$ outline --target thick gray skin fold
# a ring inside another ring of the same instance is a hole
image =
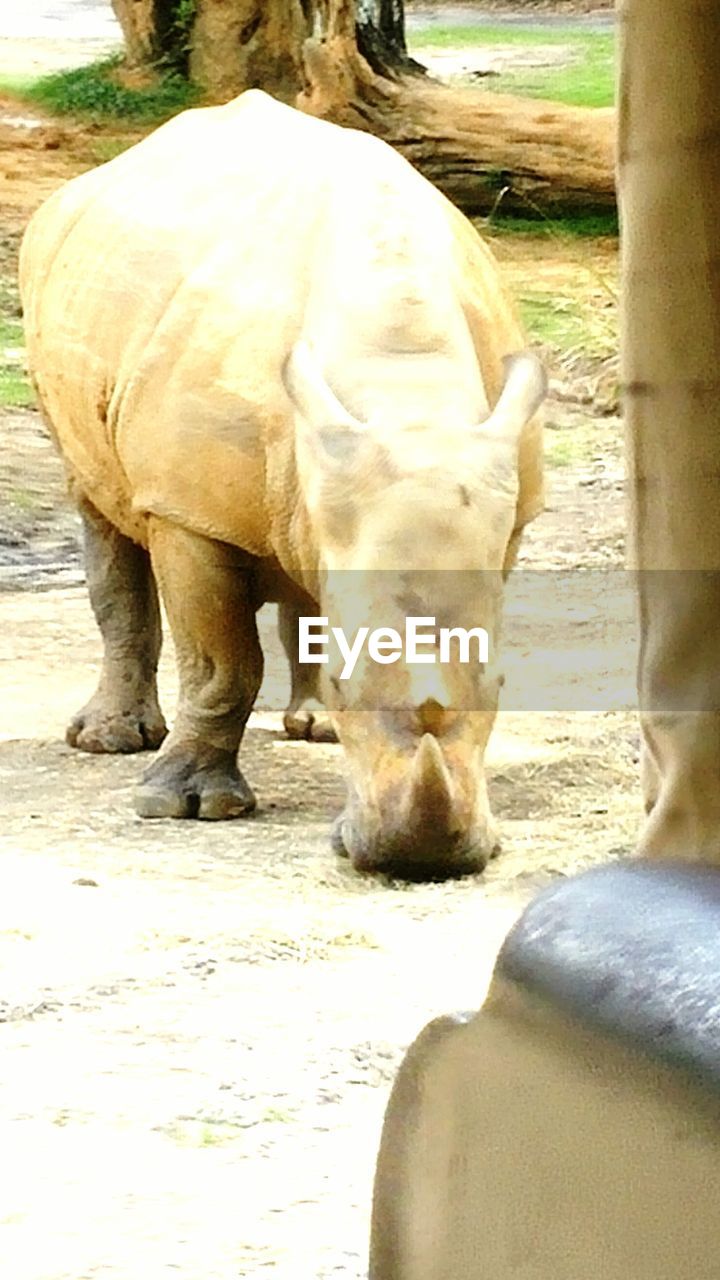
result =
[[[168,732],[158,701],[156,674],[162,638],[158,595],[147,551],[124,536],[99,513],[86,498],[78,503],[83,525],[86,579],[92,607],[103,641],[103,663],[97,691],[68,725],[66,737],[69,744],[89,752],[129,753],[159,747]]]

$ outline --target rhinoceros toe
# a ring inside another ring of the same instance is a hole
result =
[[[283,724],[289,738],[296,740],[306,740],[318,742],[337,742],[337,737],[329,716],[322,703],[314,698],[309,698],[294,706],[290,706],[284,715]]]
[[[197,818],[211,821],[224,820],[245,816],[256,808],[256,800],[254,794],[238,768],[233,753],[213,750],[196,755],[187,749],[171,749],[160,756],[146,772],[134,795],[134,807],[139,816],[146,818]]]
[[[158,749],[168,732],[162,714],[144,716],[140,714],[110,714],[94,711],[88,708],[73,718],[66,731],[66,742],[71,746],[90,753],[124,754]]]

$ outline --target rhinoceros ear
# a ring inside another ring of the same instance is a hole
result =
[[[548,386],[546,371],[538,358],[528,350],[504,357],[505,381],[498,402],[489,417],[476,429],[480,436],[517,441],[524,427],[537,411],[547,394]]]
[[[344,482],[351,475],[356,480],[376,470],[385,459],[385,451],[366,426],[349,413],[326,382],[314,353],[307,343],[300,341],[294,347],[283,369],[283,380],[287,393],[300,414],[299,431],[302,449],[329,482]]]
[[[325,380],[317,360],[309,345],[301,340],[294,347],[283,368],[283,381],[288,395],[307,423],[317,429],[329,427],[346,427],[360,429],[361,425],[343,406]]]

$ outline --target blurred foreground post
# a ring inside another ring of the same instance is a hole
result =
[[[476,1015],[437,1018],[423,1030],[401,1063],[387,1109],[376,1169],[369,1280],[655,1280],[717,1280],[720,1245],[717,1188],[720,1177],[720,874],[714,869],[634,860],[597,868],[554,884],[532,902],[503,945],[485,1004]]]
[[[720,862],[720,336],[720,255],[717,248],[720,219],[720,30],[716,6],[708,0],[625,0],[619,11],[622,32],[619,118],[619,189],[623,236],[623,359],[631,516],[632,567],[638,571],[641,636],[639,689],[643,734],[643,783],[648,820],[641,841],[640,853]]]

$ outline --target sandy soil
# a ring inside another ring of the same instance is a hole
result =
[[[261,800],[256,818],[231,824],[145,823],[134,817],[129,799],[142,759],[85,757],[63,745],[64,724],[92,689],[100,648],[82,585],[75,517],[64,502],[61,469],[34,412],[12,410],[1,415],[0,536],[0,792],[4,819],[0,836],[0,1144],[8,1177],[0,1198],[0,1255],[11,1280],[161,1280],[224,1280],[269,1274],[285,1280],[359,1280],[365,1273],[371,1179],[381,1120],[393,1074],[406,1045],[434,1013],[481,1003],[500,940],[528,897],[551,878],[632,850],[638,816],[636,724],[630,711],[548,710],[503,713],[490,752],[491,790],[506,849],[483,877],[452,884],[415,886],[359,877],[330,853],[326,831],[342,800],[339,747],[284,742],[278,729],[286,676],[270,613],[262,621],[269,669],[244,750],[245,769]],[[529,533],[521,564],[528,570],[617,567],[622,555],[622,488],[618,421],[579,403],[564,371],[556,370],[550,429],[589,442],[570,465],[550,471],[549,509]],[[34,130],[0,129],[0,214],[3,219],[3,272],[11,273],[19,227],[56,182],[94,162],[95,132],[46,123]],[[530,268],[561,285],[567,269],[554,250],[515,242],[503,252],[510,279],[523,279]],[[522,659],[528,574],[521,574],[507,624]],[[170,643],[163,655],[161,686],[166,711],[173,715],[174,678]]]

